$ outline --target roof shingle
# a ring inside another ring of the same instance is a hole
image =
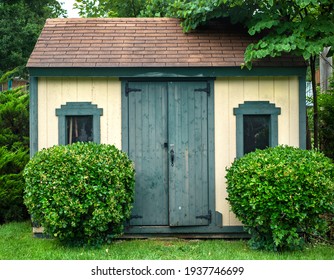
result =
[[[179,20],[170,18],[78,18],[74,19],[48,19],[27,64],[28,68],[41,67],[215,67],[238,66],[243,62],[244,51],[252,39],[245,31],[238,27],[227,24],[213,25],[188,33],[183,33]],[[257,64],[263,66],[301,66],[302,62],[299,58],[284,57],[263,60]]]

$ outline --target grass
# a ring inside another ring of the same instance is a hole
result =
[[[223,260],[221,259],[230,260],[334,260],[334,246],[324,245],[326,244],[309,245],[305,250],[301,251],[278,253],[262,251],[256,251],[249,249],[245,240],[239,240],[235,241],[227,240],[195,240],[169,239],[117,240],[109,245],[105,245],[100,248],[74,247],[67,247],[53,239],[42,239],[33,237],[30,222],[25,222],[21,223],[11,223],[0,226],[0,260]]]

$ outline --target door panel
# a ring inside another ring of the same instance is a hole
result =
[[[167,141],[167,88],[165,83],[137,83],[133,82],[128,86],[139,91],[129,92],[129,156],[135,163],[136,181],[134,207],[132,213],[131,225],[168,225],[168,169],[167,148],[163,146]]]
[[[202,217],[208,214],[209,209],[208,202],[208,113],[208,94],[203,91],[194,91],[206,87],[206,83],[202,82],[184,82],[180,83],[169,83],[169,148],[174,150],[174,165],[169,164],[169,218],[170,226],[184,226],[207,225],[209,220]]]

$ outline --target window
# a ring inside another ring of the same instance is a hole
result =
[[[58,116],[58,128],[59,140],[58,138],[59,145],[63,145],[70,144],[77,142],[93,142],[100,143],[100,118],[103,114],[103,110],[97,107],[97,105],[92,104],[89,102],[67,102],[66,105],[62,105],[60,109],[56,109],[56,116]]]
[[[268,147],[278,146],[278,116],[281,112],[281,108],[276,108],[275,105],[265,101],[247,101],[243,104],[240,104],[238,108],[234,108],[234,115],[236,115],[237,157],[241,157],[245,154],[256,150],[257,149],[264,149]]]
[[[264,149],[270,146],[269,136],[270,132],[270,115],[243,115],[244,135],[244,154],[254,151],[257,149]]]
[[[91,116],[66,116],[66,144],[71,144],[77,142],[88,142],[93,141],[93,117]]]

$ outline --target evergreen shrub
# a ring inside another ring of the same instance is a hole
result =
[[[251,235],[250,244],[253,248],[277,251],[289,249],[301,249],[309,238],[315,236],[325,237],[328,227],[322,215],[334,212],[334,166],[331,160],[319,152],[302,150],[297,148],[285,146],[276,146],[278,147],[260,150],[250,153],[241,158],[235,160],[228,169],[226,173],[228,198],[232,210]]]
[[[13,146],[17,146],[19,144],[27,149],[28,151],[29,147],[29,94],[21,88],[16,88],[16,89],[0,92],[0,146],[7,146],[10,150]]]
[[[26,183],[24,201],[34,221],[44,227],[45,233],[67,243],[72,243],[96,245],[108,241],[122,233],[124,223],[130,216],[134,192],[134,168],[132,163],[124,152],[111,145],[90,143],[76,143],[65,146],[56,146],[39,151],[29,162],[24,171],[24,176]]]
[[[24,167],[29,160],[29,96],[27,92],[21,88],[0,92],[0,224],[12,221],[19,221],[29,218],[25,205],[23,203],[24,180],[22,175]]]
[[[29,217],[25,206],[23,203],[23,195],[25,183],[22,175],[24,167],[29,160],[29,152],[22,147],[11,150],[4,146],[0,148],[0,224],[13,221],[19,221],[27,219]]]

